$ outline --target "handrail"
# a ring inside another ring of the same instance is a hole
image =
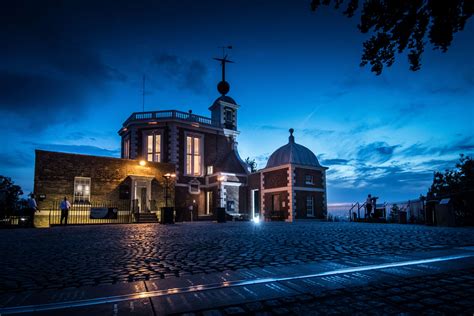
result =
[[[143,121],[172,119],[188,121],[194,122],[206,125],[215,126],[221,126],[218,122],[212,120],[211,118],[198,115],[187,112],[185,112],[174,110],[164,110],[160,111],[135,112],[130,115],[130,116],[123,124],[124,127],[130,123],[136,121]]]

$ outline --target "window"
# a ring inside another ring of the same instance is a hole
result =
[[[74,202],[82,203],[85,202],[90,202],[91,179],[92,178],[84,177],[75,177],[74,180]]]
[[[199,136],[187,135],[186,138],[186,175],[201,176],[202,172],[202,138]]]
[[[129,159],[130,157],[130,137],[128,136],[123,138],[123,158],[125,159]]]
[[[161,134],[157,132],[152,132],[154,133],[147,134],[146,137],[146,160],[152,162],[161,162]]]
[[[208,166],[207,169],[207,175],[212,175],[213,173],[213,166]]]
[[[310,185],[314,184],[313,180],[313,176],[311,175],[306,175],[305,178],[305,184],[310,184]]]
[[[314,216],[314,200],[313,196],[307,196],[306,201],[306,208],[307,216]]]
[[[225,112],[225,120],[228,122],[232,122],[233,118],[233,114],[231,109],[227,109]]]

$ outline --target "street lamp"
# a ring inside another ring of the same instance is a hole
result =
[[[167,173],[163,175],[163,177],[165,180],[165,207],[168,207],[169,194],[169,190],[170,180],[176,178],[176,174],[174,173]]]

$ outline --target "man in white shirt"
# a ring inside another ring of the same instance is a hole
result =
[[[67,225],[67,223],[69,211],[71,209],[71,205],[66,196],[65,195],[63,202],[62,200],[60,204],[61,214],[61,218],[60,223],[62,224],[63,222],[63,218],[65,221],[65,225]]]

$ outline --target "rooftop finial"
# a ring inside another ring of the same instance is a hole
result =
[[[290,134],[289,139],[290,142],[294,142],[294,135],[293,137],[294,129],[292,128],[289,129]]]
[[[225,67],[226,63],[235,63],[227,58],[228,55],[225,52],[226,49],[232,49],[232,46],[224,46],[218,48],[222,48],[223,57],[221,58],[213,58],[221,62],[222,74],[222,79],[218,84],[217,86],[218,92],[224,95],[228,93],[230,89],[230,85],[229,84],[225,79]]]

